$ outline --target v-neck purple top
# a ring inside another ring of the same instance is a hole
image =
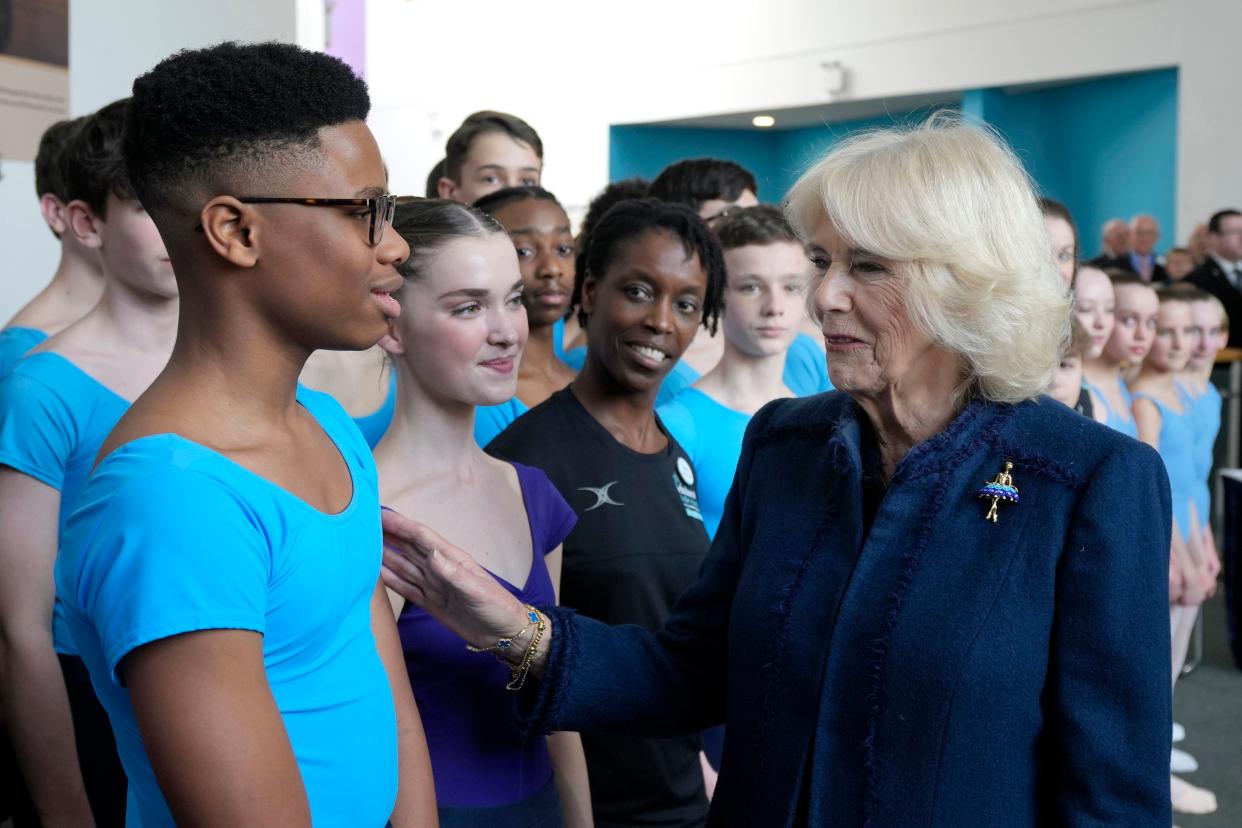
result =
[[[513,694],[504,687],[510,680],[510,670],[491,654],[468,652],[464,641],[416,606],[407,605],[397,621],[407,668],[423,724],[430,755],[438,805],[460,807],[493,807],[515,803],[534,795],[550,781],[552,772],[545,736],[523,738],[512,715]],[[532,543],[532,563],[524,585],[516,586],[495,575],[497,581],[524,603],[543,608],[555,604],[555,595],[544,556],[557,548],[576,524],[576,515],[541,470],[514,463],[524,501]]]

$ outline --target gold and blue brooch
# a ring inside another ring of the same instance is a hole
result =
[[[1020,500],[1018,489],[1014,486],[1010,472],[1013,467],[1013,462],[1006,460],[1003,471],[999,472],[993,481],[987,483],[977,491],[977,496],[984,499],[991,499],[991,504],[984,520],[990,520],[994,523],[998,523],[998,504],[1003,501],[1017,504]]]

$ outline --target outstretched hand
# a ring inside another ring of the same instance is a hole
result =
[[[467,553],[453,546],[427,527],[386,508],[382,514],[384,541],[382,580],[386,586],[426,611],[467,642],[478,647],[492,646],[500,638],[511,634],[526,622],[526,609]]]

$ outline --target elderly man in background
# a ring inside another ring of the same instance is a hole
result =
[[[1162,261],[1155,251],[1155,246],[1161,236],[1158,221],[1151,215],[1141,214],[1134,217],[1126,229],[1127,248],[1111,258],[1099,257],[1101,269],[1120,268],[1134,272],[1146,283],[1161,283],[1168,282],[1169,278]]]
[[[1117,258],[1127,256],[1131,248],[1131,237],[1130,228],[1124,220],[1119,218],[1112,218],[1105,222],[1101,231],[1102,252],[1087,263],[1102,268],[1110,266]]]
[[[1137,273],[1146,282],[1169,282],[1168,275],[1161,260],[1154,249],[1160,237],[1160,230],[1158,222],[1153,216],[1144,214],[1133,217],[1130,225],[1132,248],[1128,256],[1119,257],[1121,262],[1125,262],[1125,266]]]

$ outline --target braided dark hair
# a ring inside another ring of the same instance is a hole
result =
[[[586,269],[576,274],[575,295],[580,297],[582,284],[588,272],[599,281],[627,244],[652,231],[660,231],[674,235],[680,240],[688,256],[697,256],[708,279],[702,311],[702,323],[711,333],[715,333],[721,309],[725,282],[725,270],[720,244],[712,232],[698,215],[688,207],[651,198],[620,201],[607,212],[591,232],[586,253]],[[578,319],[584,329],[587,324],[588,314],[579,306]]]

